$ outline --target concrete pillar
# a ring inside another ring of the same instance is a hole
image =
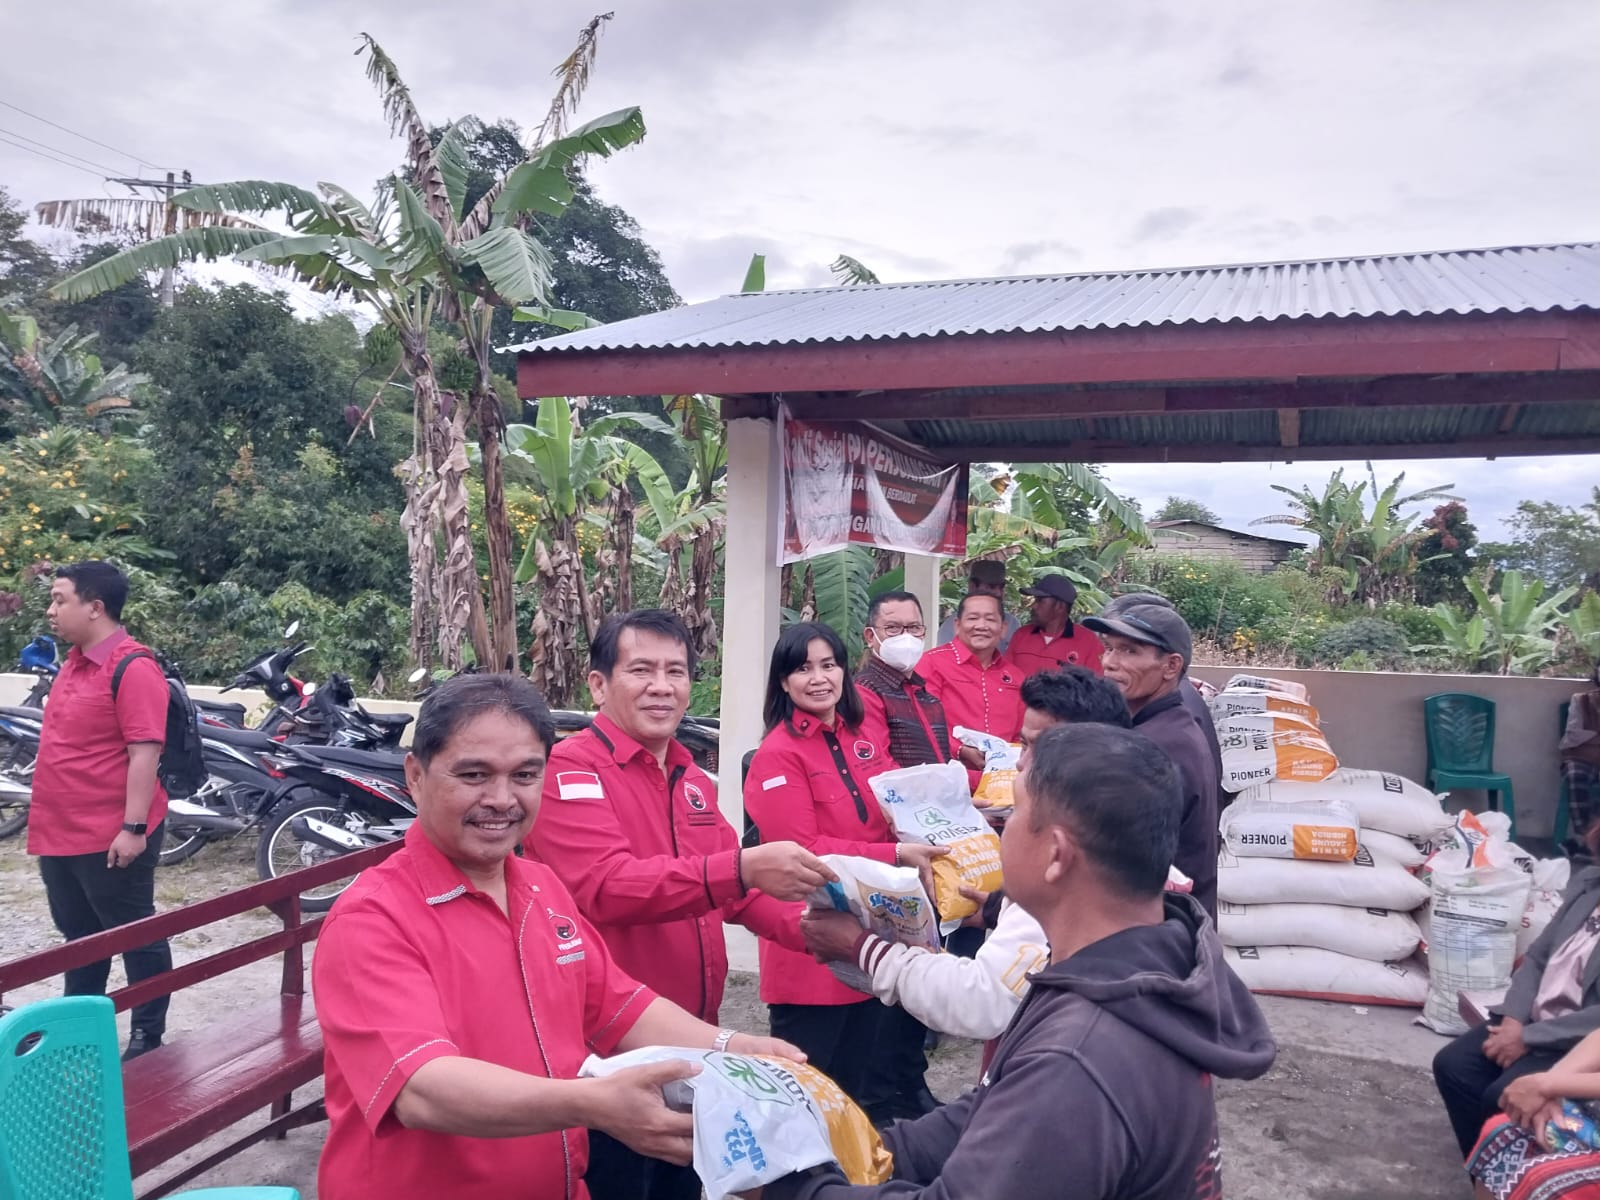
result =
[[[905,590],[917,596],[922,609],[927,630],[926,644],[932,647],[941,620],[939,594],[940,568],[942,561],[939,557],[909,554],[904,555]]]
[[[728,462],[726,495],[725,578],[722,643],[722,678],[719,744],[719,805],[736,830],[744,829],[739,769],[744,755],[757,747],[764,732],[762,717],[766,677],[780,622],[780,570],[778,564],[778,520],[781,461],[776,422],[766,419],[740,418],[727,421]]]

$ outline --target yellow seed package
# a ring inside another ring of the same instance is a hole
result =
[[[950,853],[933,862],[935,897],[942,932],[948,933],[977,910],[977,904],[960,893],[963,885],[989,893],[1002,887],[999,840],[968,793],[966,770],[958,761],[890,770],[871,779],[871,788],[889,815],[899,840],[947,847]]]
[[[778,1058],[652,1045],[603,1059],[592,1055],[580,1068],[580,1077],[603,1078],[625,1069],[677,1059],[700,1065],[700,1073],[662,1089],[668,1107],[693,1113],[694,1166],[710,1200],[718,1200],[754,1189],[789,1174],[828,1162],[836,1162],[852,1186],[883,1184],[892,1175],[893,1159],[865,1112],[828,1077],[812,1067]]]
[[[984,754],[985,762],[978,786],[972,797],[976,808],[1014,808],[1013,788],[1023,747],[989,734],[957,726],[952,731],[953,735],[965,745],[978,749]]]

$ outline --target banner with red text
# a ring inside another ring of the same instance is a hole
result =
[[[945,463],[916,447],[858,422],[816,422],[792,419],[785,410],[779,418],[782,455],[780,564],[805,560],[853,543],[914,554],[963,557],[967,546],[968,466]]]

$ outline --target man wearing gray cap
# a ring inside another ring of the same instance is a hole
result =
[[[1218,814],[1233,801],[1233,794],[1221,789],[1220,782],[1222,775],[1222,759],[1214,719],[1205,700],[1186,671],[1179,685],[1179,694],[1185,709],[1195,717],[1208,743],[1219,783],[1218,794]],[[1166,597],[1154,592],[1134,592],[1112,598],[1099,613],[1102,618],[1114,618],[1131,606],[1139,604],[1151,604],[1171,610],[1174,606]]]
[[[1048,574],[1039,578],[1035,584],[1021,589],[1021,594],[1032,598],[1032,620],[1013,635],[1007,652],[1025,677],[1067,666],[1080,666],[1100,675],[1103,646],[1097,636],[1072,621],[1071,614],[1077,595],[1076,586],[1063,574]]]
[[[1219,775],[1200,722],[1184,707],[1180,689],[1192,655],[1192,635],[1185,621],[1174,609],[1147,603],[1129,605],[1116,615],[1087,618],[1082,624],[1100,635],[1105,645],[1103,661],[1105,676],[1119,687],[1132,715],[1134,729],[1164,750],[1177,765],[1183,788],[1183,808],[1174,865],[1193,880],[1193,894],[1214,920],[1216,915]]]

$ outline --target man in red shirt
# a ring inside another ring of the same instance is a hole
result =
[[[1072,621],[1071,613],[1078,594],[1074,585],[1065,575],[1051,574],[1043,577],[1032,586],[1021,589],[1022,594],[1032,598],[1032,620],[1012,637],[1006,652],[1025,677],[1066,666],[1081,666],[1100,675],[1103,644],[1095,633]]]
[[[741,850],[737,835],[718,809],[716,784],[673,736],[688,706],[694,666],[691,638],[679,617],[665,610],[648,609],[607,617],[593,639],[588,684],[599,710],[590,728],[561,741],[551,753],[540,814],[528,845],[567,884],[582,915],[593,923],[623,970],[702,1019],[715,1024],[728,970],[723,921],[732,921],[800,952],[797,903],[834,876],[816,856],[789,840]],[[590,1188],[597,1200],[665,1200],[699,1196],[699,1179],[635,1154],[619,1140],[602,1134],[593,1139]]]
[[[67,941],[81,938],[154,915],[153,886],[167,803],[156,772],[165,737],[169,690],[162,669],[119,623],[129,587],[125,575],[109,562],[87,561],[58,568],[47,614],[54,631],[74,646],[55,681],[44,715],[29,816],[28,853],[38,856],[52,919]],[[163,995],[133,1009],[126,1061],[161,1045],[170,998]],[[122,956],[130,985],[171,969],[170,945],[163,939]],[[108,982],[110,959],[66,971],[65,994],[102,994]],[[124,667],[113,698],[112,679],[120,664],[134,654],[141,656]]]
[[[637,983],[619,968],[549,867],[513,854],[534,821],[554,728],[544,700],[528,681],[504,674],[451,679],[424,702],[405,772],[419,814],[400,851],[359,877],[338,900],[324,925],[313,962],[313,990],[324,1039],[329,1130],[318,1173],[319,1194],[332,1200],[429,1200],[450,1195],[496,1200],[531,1197],[585,1200],[588,1127],[606,1131],[641,1153],[686,1164],[691,1156],[692,1119],[665,1108],[661,1087],[696,1070],[681,1061],[638,1068],[603,1079],[576,1079],[584,1058],[658,1044],[797,1056],[785,1042],[718,1031]]]
[[[1024,708],[1019,692],[1024,675],[998,646],[1005,624],[1000,598],[986,594],[967,594],[957,608],[955,640],[927,651],[917,665],[917,671],[927,682],[928,690],[938,697],[949,720],[952,732],[952,754],[968,766],[970,783],[975,789],[983,763],[983,754],[954,740],[954,727],[961,726],[1015,742],[1020,732]]]

